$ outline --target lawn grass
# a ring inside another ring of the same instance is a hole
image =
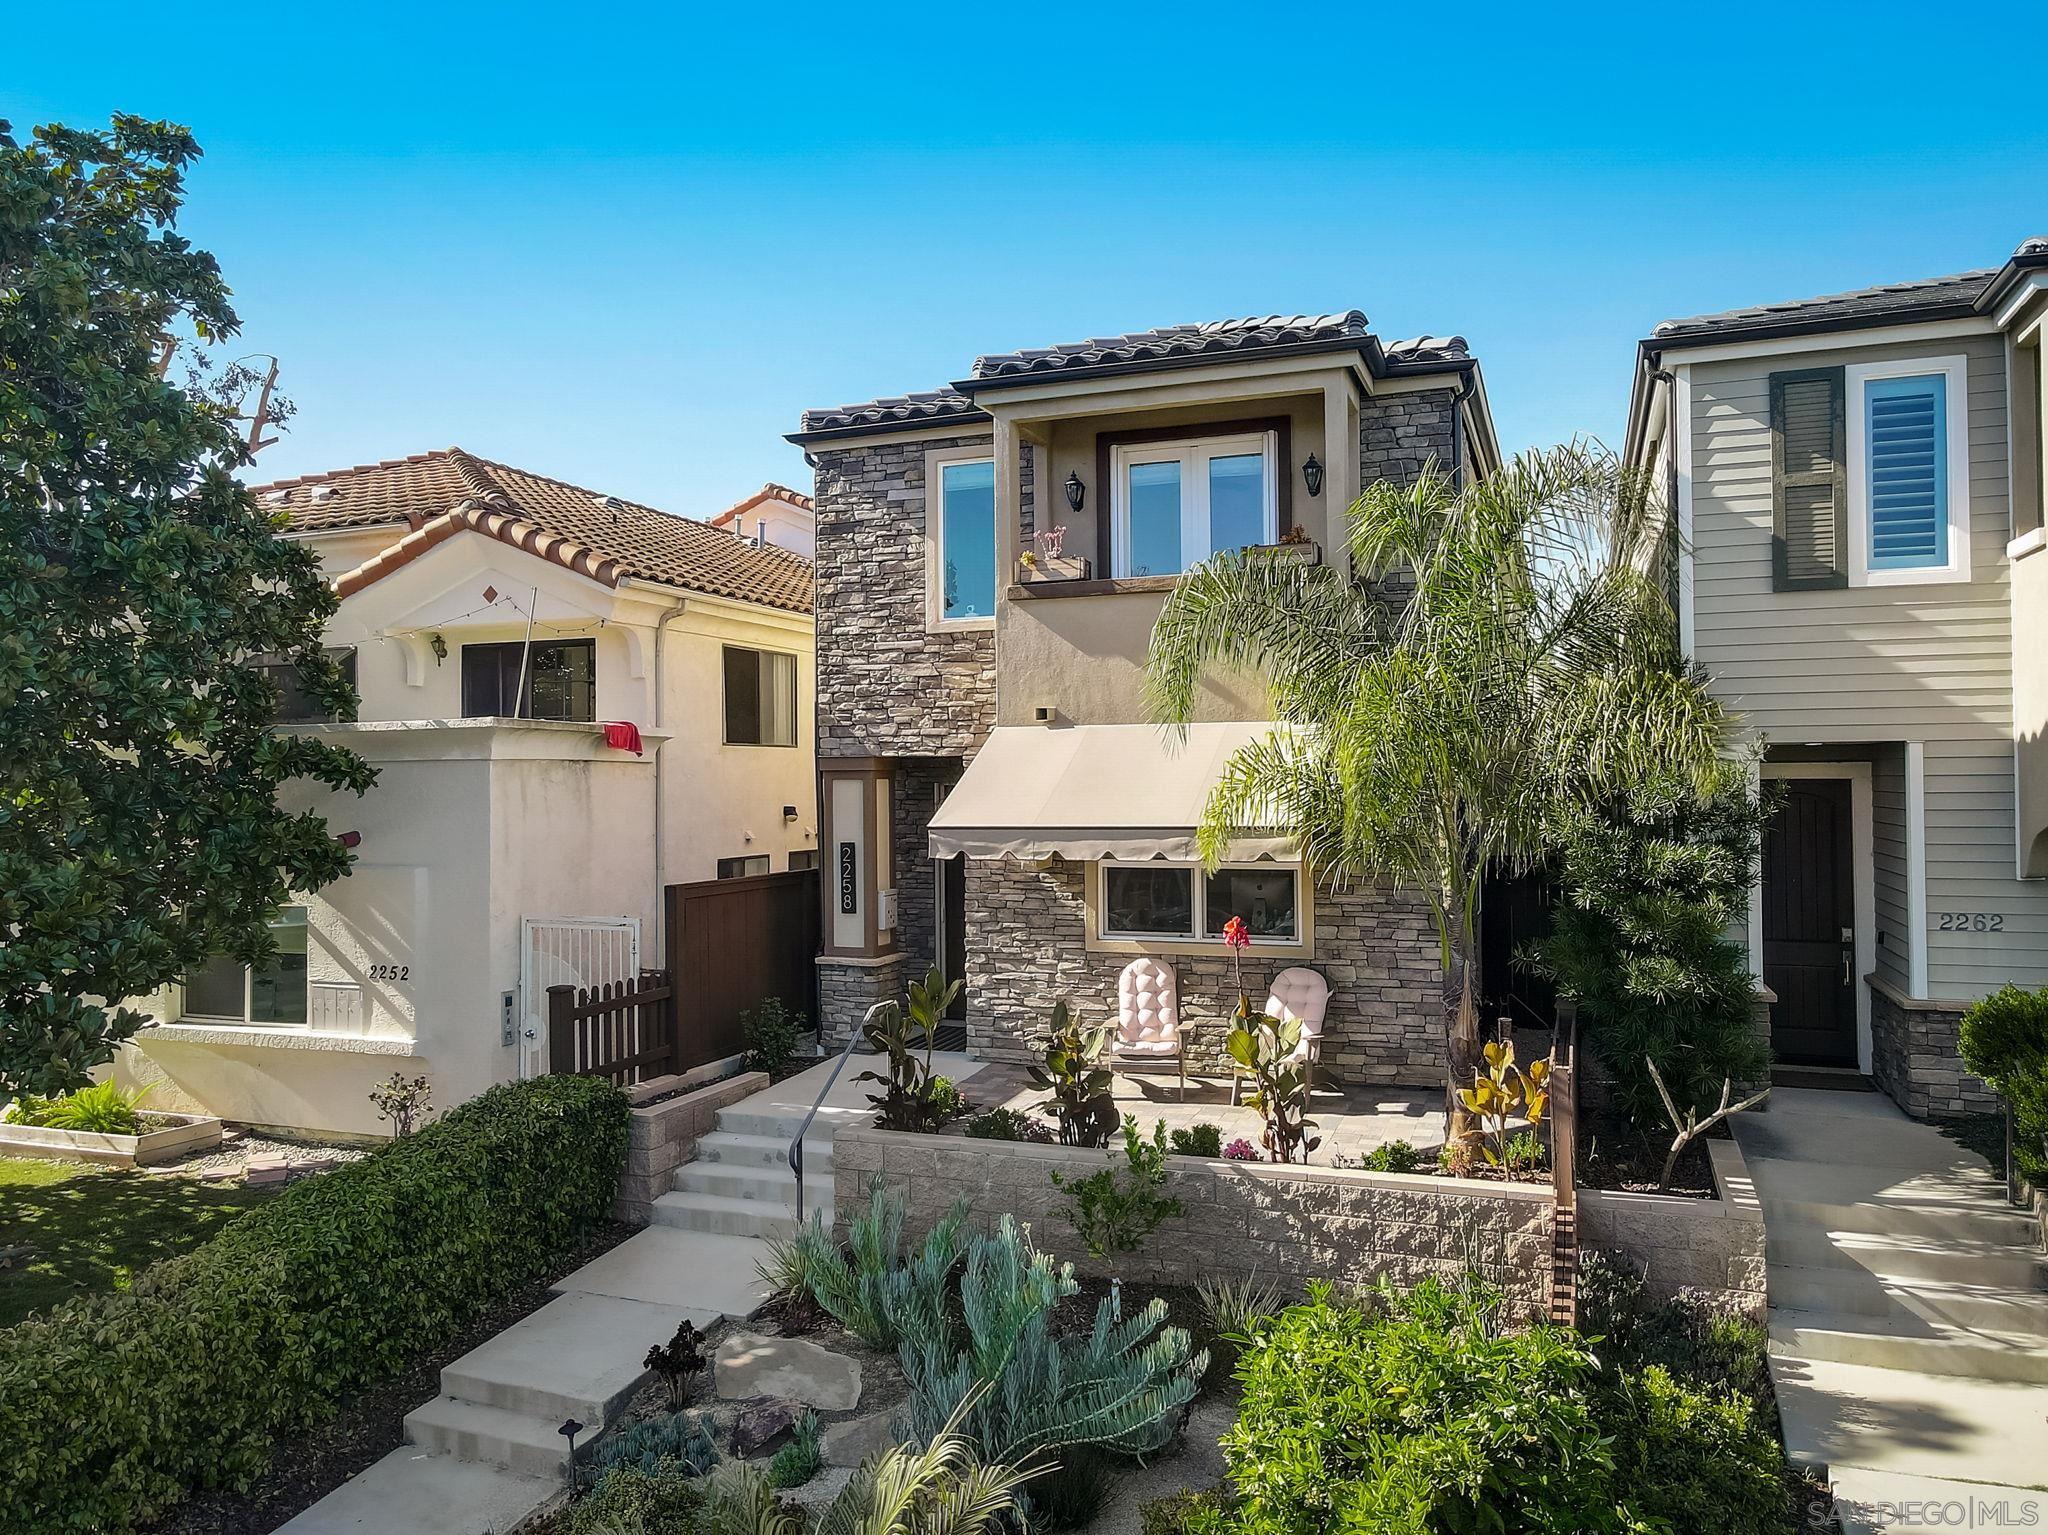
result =
[[[0,1327],[7,1327],[79,1293],[124,1288],[133,1274],[149,1264],[200,1245],[237,1214],[269,1198],[282,1185],[254,1188],[107,1168],[63,1160],[0,1158],[0,1249],[27,1247],[31,1252],[0,1272]]]

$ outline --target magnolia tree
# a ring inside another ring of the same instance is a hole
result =
[[[1318,878],[1389,881],[1424,898],[1439,937],[1452,1135],[1470,1139],[1473,1113],[1460,1098],[1480,1067],[1477,942],[1480,891],[1490,868],[1525,866],[1543,855],[1553,823],[1577,803],[1655,773],[1705,780],[1728,730],[1723,711],[1683,662],[1658,574],[1663,530],[1643,481],[1598,447],[1575,445],[1521,456],[1491,478],[1459,485],[1432,464],[1411,484],[1376,483],[1348,510],[1348,570],[1250,550],[1220,555],[1191,571],[1168,598],[1151,638],[1146,681],[1158,718],[1179,726],[1194,719],[1205,676],[1221,667],[1262,677],[1277,728],[1234,754],[1208,802],[1198,837],[1205,859],[1218,860],[1240,836],[1286,833]]]
[[[319,643],[335,600],[306,549],[274,538],[274,526],[232,475],[248,454],[231,404],[206,386],[237,377],[205,362],[238,327],[216,262],[174,232],[186,169],[200,152],[183,128],[117,116],[109,133],[42,127],[22,143],[0,122],[0,620],[0,1097],[75,1090],[146,1020],[120,1000],[149,993],[216,952],[259,963],[274,949],[266,921],[291,892],[313,890],[344,874],[351,858],[318,815],[281,810],[276,793],[297,779],[361,793],[373,778],[365,763],[330,743],[273,733],[279,690],[251,660],[276,657],[296,666],[301,687],[340,717],[353,717],[354,693]],[[173,346],[189,359],[184,388],[164,377]]]

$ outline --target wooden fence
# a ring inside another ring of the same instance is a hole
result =
[[[792,872],[672,885],[665,890],[665,953],[677,983],[675,1007],[681,1070],[744,1051],[741,1014],[769,998],[779,999],[789,1011],[816,1023],[816,968],[821,918],[818,871]]]
[[[623,1087],[680,1069],[673,987],[667,970],[642,970],[636,981],[607,983],[591,989],[556,984],[546,989],[550,1070],[556,1073],[601,1077]]]

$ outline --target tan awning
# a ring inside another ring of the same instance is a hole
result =
[[[1268,723],[1192,724],[1184,737],[1151,724],[996,727],[929,825],[933,856],[1099,859],[1191,858],[1198,856],[1194,834],[1209,795],[1234,751],[1271,730]],[[1288,853],[1286,838],[1238,839],[1231,852],[1238,859]]]

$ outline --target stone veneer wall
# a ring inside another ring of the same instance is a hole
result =
[[[902,998],[907,977],[906,957],[899,953],[874,959],[819,956],[818,967],[821,1048],[829,1054],[843,1047],[874,1002]]]
[[[1923,1002],[1902,1001],[1882,985],[1871,984],[1872,1070],[1877,1084],[1910,1116],[1923,1119],[2002,1111],[2002,1102],[1994,1091],[1967,1070],[1960,1058],[1958,1043],[1961,1010]]]
[[[1734,1141],[1710,1140],[1707,1144],[1719,1198],[1714,1200],[1584,1189],[1578,1190],[1578,1226],[1581,1251],[1612,1251],[1643,1270],[1652,1292],[1667,1297],[1684,1288],[1716,1293],[1756,1320],[1764,1321],[1768,1308],[1764,1217],[1742,1153]]]
[[[1383,479],[1404,483],[1413,481],[1433,456],[1440,470],[1448,472],[1453,468],[1455,391],[1447,388],[1377,396],[1362,403],[1360,425],[1360,484],[1368,486]]]
[[[628,1155],[616,1196],[614,1214],[618,1220],[641,1225],[649,1223],[653,1201],[671,1189],[674,1170],[693,1159],[696,1141],[714,1128],[717,1111],[770,1086],[769,1075],[759,1071],[742,1073],[651,1105],[645,1101],[684,1085],[682,1076],[663,1076],[626,1090],[635,1107],[630,1111]]]
[[[988,629],[927,633],[924,545],[926,520],[925,456],[931,450],[988,444],[988,433],[967,432],[953,437],[877,441],[815,451],[816,558],[813,569],[816,642],[817,751],[819,756],[955,756],[973,752],[993,725],[995,710],[994,634]],[[1019,470],[1023,525],[1029,529],[1033,515],[1032,458],[1025,453]]]
[[[1088,951],[1085,939],[1085,865],[1055,858],[1043,868],[1013,860],[969,860],[966,895],[970,1050],[978,1059],[1036,1060],[1054,1002],[1064,999],[1090,1022],[1114,1017],[1118,977],[1131,955]],[[1435,932],[1421,903],[1385,890],[1354,888],[1346,892],[1317,891],[1313,957],[1303,960],[1269,958],[1249,950],[1245,960],[1245,984],[1257,1004],[1276,970],[1300,963],[1320,970],[1334,986],[1322,1053],[1323,1069],[1344,1081],[1419,1084],[1439,1082],[1445,1069],[1439,1007],[1441,975]],[[1222,1070],[1222,1042],[1238,998],[1230,958],[1221,949],[1213,956],[1173,955],[1192,1070]]]
[[[1199,1276],[1238,1277],[1254,1274],[1296,1285],[1314,1278],[1359,1285],[1384,1276],[1405,1287],[1432,1275],[1453,1281],[1475,1265],[1506,1292],[1516,1313],[1532,1319],[1547,1305],[1553,1202],[1549,1188],[1323,1168],[1169,1157],[1165,1193],[1182,1201],[1185,1213],[1162,1226],[1137,1253],[1092,1260],[1065,1217],[1066,1197],[1051,1185],[1050,1173],[1084,1177],[1106,1165],[1102,1151],[856,1128],[837,1130],[834,1141],[835,1198],[841,1211],[865,1204],[875,1175],[906,1199],[905,1237],[917,1240],[957,1197],[967,1199],[977,1226],[986,1229],[1004,1212],[1029,1225],[1035,1241],[1085,1274],[1118,1276],[1131,1281],[1189,1283]]]

